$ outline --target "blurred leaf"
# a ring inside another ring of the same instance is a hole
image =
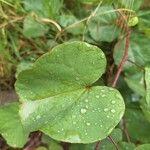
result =
[[[150,20],[149,22],[150,18],[150,11],[148,10],[143,10],[138,12],[139,20],[139,25],[138,26],[139,30],[144,32],[146,36],[150,38]]]
[[[24,5],[26,10],[29,11],[34,11],[38,16],[47,17],[53,18],[57,17],[57,16],[60,12],[61,9],[63,5],[63,0],[35,0],[37,1],[33,0],[23,0]]]
[[[124,69],[125,79],[125,80],[130,88],[135,92],[142,96],[146,95],[145,94],[144,83],[144,79],[143,74],[144,76],[144,70],[143,72],[144,66],[145,66],[150,63],[150,58],[149,60],[150,53],[149,49],[150,45],[149,39],[145,36],[141,34],[133,33],[132,33],[130,46],[129,49],[129,53],[128,60],[132,61],[130,62],[126,62],[123,69]],[[114,49],[114,59],[116,64],[118,65],[120,62],[123,56],[125,47],[125,44],[124,39],[123,41],[119,41],[116,45]]]
[[[108,6],[104,6],[99,8],[96,14],[97,16],[91,18],[88,24],[88,28],[91,35],[93,39],[97,41],[98,43],[98,41],[102,41],[111,42],[119,36],[120,30],[115,24],[118,17],[114,9],[112,8],[114,7]]]
[[[150,142],[150,136],[149,132],[146,132],[150,130],[150,124],[145,118],[141,110],[133,109],[127,109],[125,114],[125,118],[127,126],[127,129],[129,133],[130,138],[134,141],[136,142],[140,142],[145,143]]]
[[[149,39],[145,36],[141,34],[136,33],[132,33],[129,50],[129,55],[128,59],[138,64],[139,65],[143,66],[149,63],[150,62],[149,55],[150,57],[150,53],[149,49],[150,45]],[[125,41],[123,40],[118,42],[115,48],[114,55],[115,63],[118,64],[121,60],[122,59],[125,47]],[[127,68],[130,66],[124,66]]]
[[[24,21],[23,34],[28,38],[34,38],[42,36],[48,31],[48,27],[47,26],[42,24],[38,22],[31,16],[27,16]]]
[[[134,150],[135,146],[135,144],[131,143],[124,142],[120,142],[119,144],[120,150]]]
[[[72,26],[68,28],[67,28],[67,25],[68,26],[73,24],[79,21],[75,16],[71,15],[62,15],[59,17],[59,21],[60,25],[64,27],[65,28],[66,28],[68,29],[65,30],[69,33],[72,33],[74,35],[82,34],[84,31],[84,27],[85,29],[83,22],[81,22]]]
[[[24,145],[27,141],[28,134],[24,129],[22,124],[18,113],[19,109],[19,104],[17,103],[10,103],[10,104],[3,106],[0,107],[0,132],[2,135],[6,140],[9,145],[13,147],[23,147]]]
[[[150,68],[149,67],[145,67],[145,80],[146,88],[145,97],[143,98],[145,98],[142,102],[142,106],[141,106],[144,113],[146,117],[149,121],[150,123]]]
[[[130,89],[134,90],[133,91],[141,96],[144,96],[145,95],[144,82],[143,78],[143,74],[141,74],[137,72],[136,74],[135,72],[135,74],[131,76],[132,75],[129,75],[125,77],[125,81],[126,81]]]
[[[144,0],[120,0],[122,5],[126,8],[133,10],[138,10],[140,7],[143,1]]]
[[[136,150],[150,150],[150,144],[142,144],[144,145],[139,145],[139,146],[134,149]]]

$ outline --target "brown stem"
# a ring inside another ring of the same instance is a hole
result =
[[[99,140],[96,144],[95,149],[95,150],[99,150],[100,142]]]
[[[29,141],[27,143],[24,148],[24,150],[31,150],[35,147],[37,147],[41,144],[42,132],[38,131],[34,132],[33,132],[30,137]]]
[[[108,137],[114,146],[115,146],[116,150],[119,150],[119,148],[117,144],[110,135],[109,137],[108,135]]]
[[[125,43],[125,49],[124,54],[120,63],[118,67],[117,73],[116,74],[112,83],[112,87],[115,87],[119,78],[123,67],[128,57],[128,54],[130,42],[130,38],[131,30],[129,29],[127,29],[127,33]]]

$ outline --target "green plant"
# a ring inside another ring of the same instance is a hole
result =
[[[150,141],[150,64],[150,53],[149,49],[150,45],[149,38],[150,40],[149,6],[146,1],[142,0],[135,1],[133,0],[107,0],[103,1],[95,0],[36,0],[38,1],[30,0],[0,0],[0,95],[0,103],[6,103],[5,105],[0,106],[0,149],[14,149],[18,148],[22,149],[67,150],[148,150]],[[8,93],[13,91],[16,92],[19,98],[7,104],[2,93],[4,92]]]

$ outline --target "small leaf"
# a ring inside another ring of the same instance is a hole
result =
[[[103,86],[92,86],[92,84],[98,80],[100,76],[104,73],[106,64],[106,58],[102,51],[96,47],[84,42],[68,42],[55,47],[51,52],[44,55],[34,63],[31,69],[21,72],[18,76],[16,84],[16,89],[22,102],[20,113],[24,126],[29,130],[42,130],[44,133],[57,140],[75,143],[90,143],[104,138],[108,136],[121,119],[125,110],[123,99],[119,92],[115,89]]]
[[[33,17],[29,16],[27,16],[24,21],[24,25],[23,30],[24,35],[29,38],[33,38],[42,36],[48,31],[48,27],[47,26],[40,23],[36,21]]]
[[[0,132],[2,135],[6,140],[9,145],[13,147],[23,147],[27,140],[28,134],[24,129],[21,122],[20,117],[18,113],[19,109],[19,104],[17,103],[10,103],[10,104],[3,106],[0,107]]]

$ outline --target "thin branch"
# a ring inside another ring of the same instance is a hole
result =
[[[117,144],[110,135],[109,137],[108,135],[108,137],[114,146],[115,146],[116,150],[119,150],[119,148]]]
[[[45,23],[50,23],[54,25],[58,30],[60,33],[62,30],[62,29],[60,25],[55,21],[51,19],[45,18],[40,18],[41,21]]]
[[[141,66],[135,62],[131,60],[127,59],[127,61],[134,65],[138,68],[143,71],[145,71],[143,66]]]

